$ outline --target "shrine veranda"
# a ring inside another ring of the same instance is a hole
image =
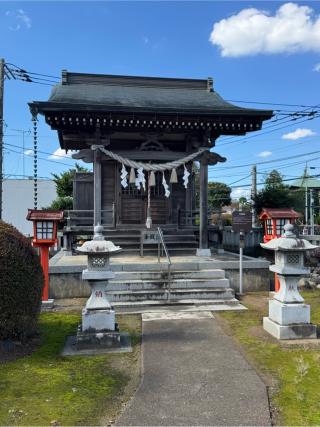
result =
[[[37,143],[36,122],[39,114],[44,116],[47,124],[58,133],[61,149],[76,150],[72,157],[93,165],[93,173],[77,173],[74,182],[74,196],[73,209],[65,213],[67,221],[63,231],[65,252],[71,255],[73,243],[82,236],[92,235],[93,225],[102,224],[107,238],[109,232],[117,245],[125,242],[125,255],[135,256],[139,254],[139,246],[135,239],[137,233],[148,228],[155,229],[159,226],[168,236],[170,254],[178,256],[188,256],[192,264],[197,249],[208,255],[208,166],[227,161],[215,151],[216,140],[222,135],[241,135],[261,129],[263,121],[272,118],[273,111],[242,108],[225,101],[214,89],[212,79],[184,79],[104,75],[74,73],[63,71],[61,83],[54,87],[48,101],[35,101],[29,104],[34,122],[34,139]],[[200,166],[200,210],[196,210],[195,191],[195,176],[193,164],[196,160]]]

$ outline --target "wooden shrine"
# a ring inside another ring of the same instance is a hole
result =
[[[100,224],[109,229],[121,229],[145,228],[149,209],[153,224],[164,227],[183,227],[185,223],[181,219],[183,215],[195,210],[195,183],[192,165],[194,161],[200,162],[200,248],[208,248],[208,211],[207,200],[208,166],[227,160],[212,150],[218,137],[222,135],[241,135],[261,129],[263,121],[272,118],[272,111],[242,108],[224,101],[214,89],[212,79],[185,79],[86,74],[62,71],[62,82],[54,87],[48,101],[36,101],[29,104],[33,116],[44,115],[46,122],[52,129],[57,131],[61,148],[67,150],[77,150],[73,157],[93,164],[93,174],[77,174],[74,184],[74,211],[88,211],[92,213],[92,223]],[[149,188],[150,171],[145,172],[146,188],[139,187],[129,180],[130,168],[114,157],[151,165],[161,165],[190,157],[193,159],[176,168],[177,179],[172,179],[172,171],[154,172],[154,184]],[[128,186],[121,185],[121,172],[124,166],[128,174]],[[163,184],[165,179],[171,196],[166,197],[167,192]],[[186,186],[184,180],[186,170],[190,173]],[[79,217],[79,225],[84,219]]]

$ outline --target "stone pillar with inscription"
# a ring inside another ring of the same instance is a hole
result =
[[[280,283],[280,289],[275,294],[273,299],[269,301],[269,316],[263,318],[263,326],[266,331],[278,339],[294,339],[317,338],[316,325],[311,324],[310,319],[310,306],[306,304],[298,289],[298,282],[301,277],[310,273],[310,269],[304,266],[304,252],[318,248],[304,239],[297,238],[293,232],[294,224],[286,224],[284,227],[285,233],[283,237],[278,238],[271,240],[267,243],[261,245],[263,248],[275,251],[275,263],[269,267],[271,271],[277,273]]]
[[[208,246],[208,164],[207,153],[204,153],[200,160],[200,218],[199,241],[199,247],[197,250],[197,256],[211,256],[211,252]]]
[[[97,348],[105,347],[120,346],[120,336],[115,319],[115,312],[108,300],[106,294],[106,286],[109,280],[114,278],[115,274],[111,271],[109,260],[110,256],[121,251],[120,247],[116,246],[110,241],[105,240],[102,233],[103,227],[99,225],[94,227],[94,235],[93,240],[86,242],[80,247],[77,248],[77,253],[88,255],[88,267],[82,273],[82,279],[87,280],[91,288],[91,294],[82,313],[82,323],[79,327],[76,340],[77,348],[81,349],[86,348]]]

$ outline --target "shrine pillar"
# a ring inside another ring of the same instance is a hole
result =
[[[94,161],[93,165],[94,177],[94,226],[101,225],[101,170],[101,153],[100,151],[97,147],[94,151]]]
[[[203,154],[200,160],[200,218],[199,241],[199,247],[197,250],[197,256],[211,256],[211,252],[208,246],[208,163],[207,154]]]

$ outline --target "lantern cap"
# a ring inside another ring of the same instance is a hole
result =
[[[103,234],[103,227],[99,224],[94,227],[94,235],[93,240],[85,242],[81,247],[77,247],[76,251],[85,254],[89,254],[96,253],[103,254],[116,253],[122,250],[120,246],[116,246],[112,241],[108,241],[104,239]]]
[[[64,212],[59,210],[42,210],[28,209],[28,213],[26,219],[30,221],[38,221],[36,220],[43,221],[59,221],[63,220]]]
[[[309,240],[297,238],[293,231],[294,225],[292,224],[286,224],[284,227],[285,234],[282,237],[271,240],[267,243],[261,243],[260,245],[265,249],[277,251],[306,251],[315,249],[319,247],[310,243]]]

